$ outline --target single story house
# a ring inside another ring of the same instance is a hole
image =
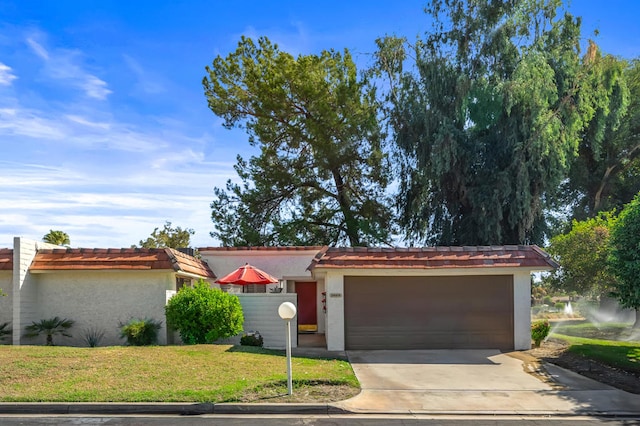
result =
[[[222,290],[239,292],[245,318],[245,331],[258,330],[265,339],[265,347],[284,348],[283,322],[277,317],[277,307],[284,301],[296,302],[298,313],[293,325],[299,332],[294,344],[304,345],[308,337],[320,337],[328,350],[444,348],[488,348],[506,350],[530,349],[530,317],[531,273],[556,268],[557,264],[537,246],[498,246],[407,248],[264,247],[206,247],[198,249],[201,259],[170,249],[66,249],[16,237],[13,249],[0,249],[0,286],[8,296],[0,299],[0,323],[12,320],[13,330],[21,330],[32,321],[57,315],[74,319],[78,326],[109,329],[104,344],[121,344],[116,326],[132,317],[149,317],[163,320],[166,301],[182,286],[195,279],[205,279],[215,286],[215,276],[223,276],[248,263],[278,278],[278,284],[240,288],[226,287]],[[178,343],[175,334],[163,328],[160,344]],[[14,332],[13,344],[36,343]],[[82,345],[80,334],[71,341],[59,343]]]
[[[213,283],[215,276],[205,262],[173,249],[106,249],[66,248],[22,238],[15,238],[13,250],[3,249],[0,253],[0,286],[8,296],[0,298],[0,323],[10,321],[13,330],[12,341],[14,345],[43,343],[43,338],[24,338],[24,327],[36,321],[56,316],[75,320],[71,338],[57,337],[58,344],[84,346],[83,337],[92,330],[105,333],[100,345],[119,345],[124,342],[119,336],[119,325],[133,318],[151,318],[163,322],[159,335],[159,344],[172,343],[173,333],[168,333],[164,319],[164,307],[168,299],[182,286],[196,279],[204,279]]]

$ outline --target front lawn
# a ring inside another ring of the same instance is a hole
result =
[[[627,340],[635,337],[634,333],[638,333],[628,324],[611,323],[600,325],[596,325],[586,322],[569,324],[561,324],[553,327],[551,337],[560,339],[570,344],[568,351],[572,353],[601,363],[612,367],[640,374],[640,341]]]
[[[188,346],[120,347],[86,348],[31,346],[0,346],[0,401],[7,402],[195,402],[262,402],[266,399],[286,395],[286,359],[281,351],[272,351],[251,347],[237,347],[225,345],[195,345]],[[345,361],[293,357],[294,398],[284,398],[285,401],[304,401],[304,395],[312,395],[314,401],[327,402],[352,396],[358,393],[358,383],[349,363]]]

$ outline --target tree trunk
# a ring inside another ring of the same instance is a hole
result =
[[[635,310],[636,316],[635,322],[633,328],[636,329],[640,329],[640,308],[639,308]]]
[[[348,238],[352,247],[360,246],[361,244],[359,237],[359,230],[355,218],[351,209],[352,206],[345,188],[343,179],[339,171],[334,169],[335,170],[331,170],[336,188],[338,197],[338,201],[345,220],[345,225]]]
[[[46,343],[47,346],[53,346],[52,334],[47,334]]]

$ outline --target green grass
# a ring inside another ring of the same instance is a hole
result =
[[[29,346],[0,346],[0,401],[10,402],[226,402],[258,400],[286,393],[286,359],[280,351],[222,345],[196,345],[191,346],[118,347],[88,348]],[[345,361],[294,357],[292,362],[294,388],[303,393],[318,385],[354,387],[356,394],[359,385],[349,363]]]
[[[594,324],[584,320],[577,321],[567,321],[555,323],[551,330],[555,333],[578,337],[590,338],[604,340],[632,340],[634,332],[640,335],[637,330],[634,330],[630,323],[612,323]]]
[[[582,321],[581,322],[561,323],[553,327],[551,336],[565,341],[570,344],[569,351],[580,356],[597,361],[610,366],[640,374],[640,341],[621,341],[637,336],[637,332],[629,324],[613,323],[598,325]]]

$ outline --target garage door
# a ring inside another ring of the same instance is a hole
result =
[[[347,349],[475,349],[486,348],[508,350],[514,349],[513,330],[513,279],[511,275],[501,276],[432,277],[359,277],[347,276],[344,281],[345,345]]]

